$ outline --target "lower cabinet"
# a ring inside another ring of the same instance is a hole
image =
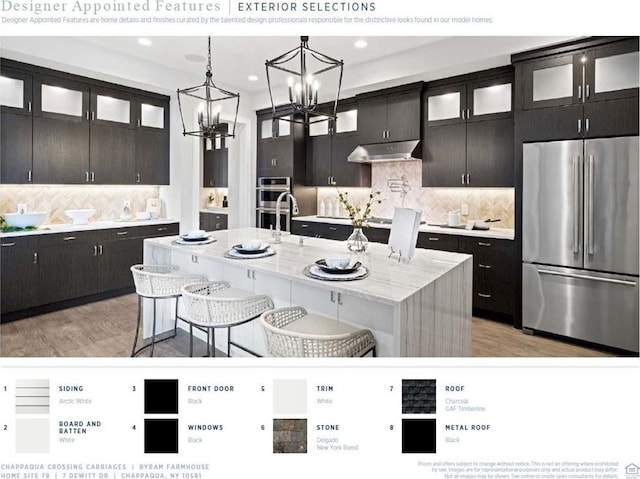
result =
[[[2,314],[18,312],[35,307],[134,287],[130,267],[143,261],[143,242],[145,238],[178,234],[179,227],[178,223],[88,231],[9,237],[1,239],[1,310]]]
[[[33,236],[2,238],[0,242],[0,259],[2,268],[0,294],[1,313],[25,309],[35,306],[38,300],[39,291],[38,284],[39,270],[38,239]]]
[[[200,212],[200,229],[207,231],[225,230],[228,229],[228,215],[220,213],[206,213]]]

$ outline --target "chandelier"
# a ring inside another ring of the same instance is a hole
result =
[[[178,103],[183,127],[183,135],[187,135],[211,139],[227,137],[235,137],[235,132],[239,106],[240,95],[217,87],[213,81],[213,77],[211,61],[211,37],[208,37],[208,60],[204,83],[193,87],[177,90]],[[200,101],[198,109],[198,130],[188,131],[185,125],[185,114],[183,110],[182,101],[186,97],[190,97]],[[221,113],[229,113],[235,109],[233,123],[221,119]]]
[[[276,119],[276,107],[274,100],[271,78],[276,72],[283,72],[288,75],[287,81],[288,99],[294,113],[298,113],[302,115],[279,118],[288,121],[307,124],[336,119],[337,105],[341,87],[343,68],[343,61],[335,59],[311,49],[308,44],[309,36],[300,36],[300,46],[289,51],[271,60],[266,61],[266,74],[273,113],[274,123]],[[328,79],[327,85],[330,85],[332,79],[335,84],[335,99],[332,99],[333,107],[330,112],[318,110],[318,93],[322,85],[318,77],[322,74],[324,79]]]

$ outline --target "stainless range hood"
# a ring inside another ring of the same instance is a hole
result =
[[[421,152],[418,147],[420,140],[412,140],[408,141],[403,141],[363,145],[358,146],[348,157],[348,162],[363,163],[370,163],[398,161],[417,160],[421,158]]]

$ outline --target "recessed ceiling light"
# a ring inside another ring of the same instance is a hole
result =
[[[364,40],[357,40],[354,45],[355,47],[360,49],[362,48],[366,48],[367,46],[367,42]]]
[[[250,75],[246,78],[248,78],[248,80],[254,82],[259,80],[258,76],[254,75]]]
[[[146,38],[138,38],[138,43],[141,45],[146,46],[150,46],[152,45],[152,41],[150,39]]]
[[[202,63],[206,61],[206,59],[204,56],[196,54],[186,54],[184,58],[189,61],[193,62]]]

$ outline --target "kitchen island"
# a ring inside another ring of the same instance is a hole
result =
[[[205,245],[178,245],[173,243],[176,237],[153,238],[144,241],[144,262],[148,264],[173,264],[182,270],[201,274],[212,280],[226,280],[234,287],[271,296],[276,307],[299,305],[312,312],[328,316],[355,326],[370,329],[376,338],[378,355],[403,357],[471,356],[472,259],[470,255],[417,248],[410,262],[389,258],[386,245],[371,243],[360,261],[371,271],[369,277],[355,281],[323,281],[310,278],[303,274],[304,268],[331,253],[346,252],[346,243],[338,241],[283,234],[281,244],[273,244],[269,231],[255,228],[240,228],[212,233],[216,242]],[[228,259],[223,254],[235,245],[255,237],[269,243],[276,254],[267,258],[245,259]],[[260,355],[266,355],[262,329],[257,320],[232,329],[233,340]],[[171,305],[158,310],[158,332],[169,331],[173,326]],[[144,313],[144,338],[151,337],[151,315]],[[217,348],[224,350],[226,334],[216,334]],[[243,355],[243,351],[232,348],[232,355]]]

